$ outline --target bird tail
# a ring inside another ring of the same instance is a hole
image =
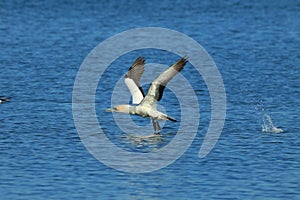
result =
[[[159,112],[158,111],[159,114],[157,118],[159,120],[169,120],[173,122],[177,122],[177,120],[172,117],[169,116],[163,113]]]
[[[173,122],[177,122],[177,120],[171,117],[166,115],[166,119],[172,121]]]

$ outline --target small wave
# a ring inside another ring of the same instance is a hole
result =
[[[262,130],[263,132],[272,133],[282,133],[283,131],[283,129],[279,128],[278,129],[275,125],[274,127],[271,117],[267,114],[264,114],[263,119]]]

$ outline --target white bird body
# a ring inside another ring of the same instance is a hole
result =
[[[161,112],[156,109],[157,105],[157,101],[161,100],[163,93],[164,89],[167,84],[175,75],[181,71],[187,62],[186,56],[179,60],[158,76],[151,84],[146,96],[145,96],[139,81],[144,71],[144,67],[145,61],[142,57],[138,57],[130,68],[125,76],[125,82],[132,96],[132,103],[137,104],[136,106],[130,105],[119,105],[112,108],[105,110],[111,112],[117,112],[136,115],[146,118],[151,118],[155,132],[158,133],[161,128],[157,120],[170,120],[176,123],[176,119],[173,118]]]
[[[173,118],[148,106],[139,105],[135,106],[129,105],[117,105],[119,106],[115,106],[111,109],[107,109],[106,111],[110,112],[118,112],[123,113],[137,115],[146,118],[150,118],[156,120],[170,120],[175,122],[178,121]]]

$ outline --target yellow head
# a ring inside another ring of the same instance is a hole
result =
[[[104,110],[107,112],[116,112],[125,113],[129,113],[129,109],[131,107],[128,105],[118,105],[116,106],[115,106],[111,108]]]

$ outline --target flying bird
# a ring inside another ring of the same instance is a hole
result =
[[[7,102],[11,99],[9,97],[3,98],[1,95],[0,97],[0,104],[4,102]]]
[[[136,115],[146,118],[151,118],[155,132],[157,135],[161,129],[158,120],[168,120],[176,122],[177,120],[157,110],[157,101],[160,101],[162,97],[164,89],[167,84],[175,75],[181,71],[187,62],[187,57],[183,57],[158,76],[151,84],[146,96],[139,82],[144,70],[145,61],[143,57],[138,57],[129,69],[124,78],[125,83],[127,86],[132,96],[132,101],[133,105],[118,105],[113,107],[106,110],[108,112],[117,112]]]

